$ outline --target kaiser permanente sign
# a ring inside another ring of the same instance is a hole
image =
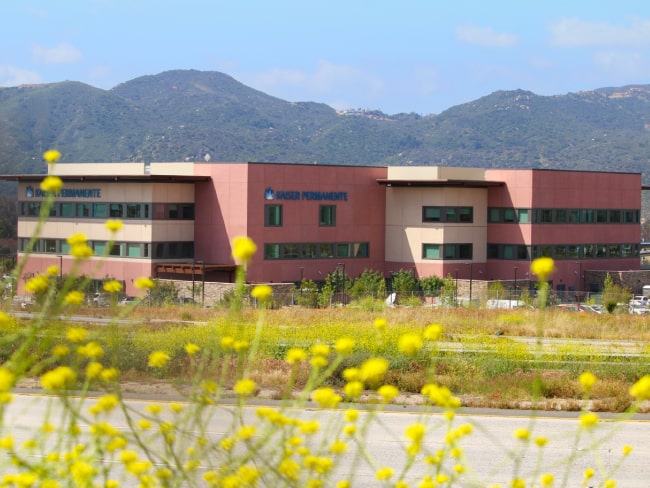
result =
[[[83,189],[85,188],[64,188],[59,191],[56,196],[58,198],[101,198],[101,190],[97,188]],[[25,196],[28,198],[44,198],[47,193],[39,188],[34,188],[31,186],[27,186],[25,192]]]
[[[271,188],[265,188],[265,200],[314,200],[337,201],[348,201],[347,192],[331,192],[309,191],[276,191]]]

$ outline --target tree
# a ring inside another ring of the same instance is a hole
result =
[[[445,281],[444,279],[434,275],[422,278],[419,281],[419,285],[422,290],[426,296],[439,296],[443,287],[444,287]]]
[[[379,271],[365,269],[363,273],[358,278],[353,281],[349,291],[351,298],[356,300],[370,296],[375,298],[382,297],[386,294],[386,286],[385,279]]]
[[[602,304],[609,313],[613,313],[618,303],[626,303],[630,297],[630,292],[620,285],[616,284],[609,273],[607,273],[603,284]]]

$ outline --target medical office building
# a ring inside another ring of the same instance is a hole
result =
[[[641,174],[527,169],[491,169],[448,167],[377,167],[267,163],[151,163],[59,163],[50,170],[65,182],[17,285],[20,294],[26,280],[56,264],[66,275],[74,264],[66,237],[82,232],[97,255],[78,270],[99,279],[112,278],[123,281],[126,295],[138,294],[132,282],[140,276],[214,282],[233,282],[235,269],[230,244],[233,237],[247,235],[255,241],[259,249],[246,273],[249,283],[299,282],[302,278],[319,281],[341,266],[348,277],[357,278],[365,269],[380,271],[386,278],[399,269],[411,270],[419,278],[435,275],[486,281],[528,279],[530,260],[540,256],[553,256],[557,266],[552,285],[558,290],[588,290],[602,284],[585,282],[586,270],[639,270]],[[43,196],[38,186],[44,175],[6,175],[1,178],[18,181],[18,230],[20,259],[36,229]],[[106,219],[121,219],[124,225],[113,241],[105,225]]]

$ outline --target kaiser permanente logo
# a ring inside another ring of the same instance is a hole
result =
[[[56,196],[60,198],[101,198],[101,190],[97,188],[85,189],[65,188],[60,190],[60,191]],[[42,198],[46,196],[46,192],[45,192],[39,188],[35,188],[31,186],[27,186],[25,190],[25,198]]]
[[[338,201],[348,201],[347,192],[331,192],[309,191],[276,191],[269,187],[264,190],[264,196],[265,200],[315,200]]]

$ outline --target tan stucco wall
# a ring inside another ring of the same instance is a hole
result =
[[[487,218],[487,190],[479,188],[409,188],[388,187],[386,193],[386,261],[422,263],[422,243],[473,243],[473,261],[482,263],[486,260]],[[473,223],[464,224],[422,223],[422,206],[465,206],[474,207]]]
[[[145,163],[141,162],[117,162],[115,163],[62,163],[52,166],[48,165],[48,173],[60,176],[71,175],[143,175],[147,174],[162,175],[194,175],[194,167],[193,163],[183,162],[153,162],[149,164],[149,171],[147,172]]]
[[[477,180],[481,181],[485,179],[485,170],[478,168],[444,167],[411,167],[397,166],[388,168],[387,175],[387,179],[414,180]]]

